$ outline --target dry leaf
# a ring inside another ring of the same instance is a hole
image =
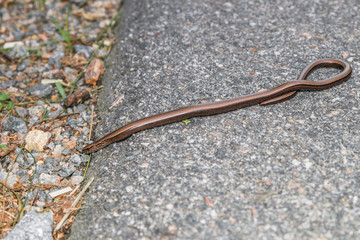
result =
[[[76,17],[77,16],[82,17],[86,19],[86,20],[93,21],[97,20],[97,19],[106,17],[105,13],[103,12],[85,12],[84,8],[76,11],[73,13]]]
[[[214,206],[211,201],[208,197],[205,197],[205,200],[208,205],[214,208]]]
[[[92,85],[95,86],[97,81],[99,81],[101,75],[103,74],[104,70],[103,61],[99,59],[93,59],[86,70],[85,75],[85,81],[88,85]]]

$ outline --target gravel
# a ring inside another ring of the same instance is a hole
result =
[[[93,60],[101,60],[106,57],[111,48],[110,44],[113,40],[110,23],[117,13],[120,6],[120,0],[96,1],[84,1],[81,6],[70,1],[65,4],[58,1],[46,1],[44,6],[34,2],[12,2],[5,7],[0,7],[0,85],[1,93],[11,95],[1,102],[1,144],[8,148],[1,148],[0,180],[17,190],[21,202],[25,202],[31,180],[34,176],[33,186],[37,186],[35,191],[39,191],[39,198],[27,203],[24,208],[24,215],[31,209],[39,212],[51,211],[56,217],[50,227],[55,226],[66,213],[64,209],[64,202],[71,202],[80,191],[85,169],[81,163],[89,161],[89,156],[81,154],[81,149],[91,134],[91,125],[97,121],[97,114],[88,110],[92,109],[100,89],[100,82],[89,87],[81,76],[86,69],[92,72],[92,67],[87,64],[94,51],[93,45],[99,51]],[[5,188],[4,202],[8,207],[4,213],[4,231],[0,232],[0,238],[5,237],[12,229],[20,210],[17,206],[17,199],[12,197],[11,189]],[[93,89],[91,101],[81,100],[72,107],[62,107],[61,88],[52,83],[60,79],[61,78],[65,94],[69,95],[78,89]],[[75,45],[76,54],[68,47],[55,23],[53,17],[57,20],[65,32],[69,31],[71,38],[81,37],[80,42],[85,45]],[[69,187],[74,191],[64,193],[53,199],[41,197],[49,191],[64,187]],[[67,224],[53,233],[56,240],[66,237],[70,225]],[[34,225],[30,231],[45,232],[47,225]],[[33,239],[33,236],[23,235],[16,235],[18,239]],[[65,27],[68,8],[69,12],[69,30]],[[101,76],[103,69],[96,72]],[[26,152],[31,151],[35,158]],[[46,192],[41,191],[45,184]],[[65,85],[71,83],[71,89]],[[67,119],[71,119],[68,126]],[[48,85],[42,84],[49,81]],[[22,149],[20,145],[26,148]]]

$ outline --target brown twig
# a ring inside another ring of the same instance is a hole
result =
[[[43,119],[35,123],[33,126],[35,126],[47,121],[53,121],[60,118],[74,115],[79,114],[80,114],[80,112],[70,113],[62,115],[60,115],[64,112],[59,113],[56,117],[49,119]]]
[[[0,57],[1,57],[5,60],[9,62],[12,62],[12,58],[6,54],[1,51],[0,52]]]

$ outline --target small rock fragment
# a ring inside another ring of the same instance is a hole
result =
[[[44,112],[44,107],[40,106],[33,106],[35,107],[30,107],[28,110],[30,117],[36,117],[41,118]]]
[[[30,67],[30,63],[29,60],[26,59],[24,60],[20,63],[18,64],[16,70],[19,71],[23,71],[25,68]]]
[[[76,129],[79,127],[83,127],[84,125],[82,121],[80,120],[78,120],[71,118],[67,120],[66,124],[70,126],[71,128]]]
[[[81,158],[78,154],[74,154],[74,155],[70,157],[69,162],[74,164],[76,166],[80,166],[81,162],[82,164],[82,160]]]
[[[65,78],[68,82],[73,83],[76,79],[77,77],[76,70],[72,68],[66,67],[65,68],[64,72]]]
[[[9,81],[4,81],[0,83],[0,89],[8,89],[8,88],[16,86],[19,82],[16,80],[11,80]]]
[[[61,69],[61,64],[60,60],[65,56],[63,52],[62,52],[57,51],[53,53],[50,57],[48,61],[48,64],[52,66],[55,65],[57,69]]]
[[[90,58],[92,54],[94,51],[94,49],[92,47],[78,44],[75,44],[73,48],[74,52],[80,55],[81,54],[85,54],[83,55],[87,58]]]
[[[52,92],[53,87],[50,85],[44,85],[38,84],[40,85],[36,85],[29,88],[29,92],[32,96],[33,95],[43,98],[50,96]]]
[[[43,151],[45,146],[48,142],[51,136],[52,135],[48,132],[44,132],[40,130],[33,130],[28,133],[25,139],[26,143],[26,148],[30,151],[34,149],[38,152],[42,152]]]
[[[75,167],[72,165],[68,166],[70,167],[65,167],[65,165],[59,173],[58,172],[59,176],[60,176],[64,178],[68,177],[76,171]]]
[[[46,163],[48,164],[44,164],[37,166],[37,174],[45,173],[46,174],[52,174],[54,169],[56,169],[52,167],[51,164]]]
[[[77,185],[81,183],[83,179],[83,177],[81,176],[72,176],[71,178],[71,182],[73,185]]]
[[[63,155],[67,156],[71,155],[72,151],[70,149],[66,148],[64,148],[61,153]]]
[[[51,211],[43,213],[28,212],[20,221],[15,227],[4,239],[6,240],[29,239],[33,239],[52,240],[53,238],[52,234],[53,224],[53,216]]]
[[[37,76],[38,72],[38,70],[36,68],[32,67],[28,67],[23,71],[27,76],[32,78]]]
[[[27,116],[27,112],[25,108],[18,108],[15,110],[18,116],[22,118],[25,118]]]
[[[16,38],[14,39],[21,40],[25,38],[25,33],[24,33],[19,29],[15,29],[12,31],[12,35]]]
[[[9,117],[5,119],[3,123],[3,127],[5,130],[15,132],[19,132],[25,134],[27,131],[27,127],[25,121],[19,118],[13,117]]]
[[[11,172],[8,175],[8,172],[0,166],[0,181],[5,182],[6,179],[6,184],[11,187],[13,187],[16,182],[17,182],[17,178],[21,178],[16,176],[18,175],[16,175]]]
[[[52,175],[44,173],[41,173],[39,177],[39,180],[40,184],[47,185],[59,185],[60,183],[61,178],[60,177],[56,175]]]
[[[17,163],[19,164],[21,168],[25,169],[29,169],[35,162],[33,157],[28,153],[26,153],[26,157],[25,158],[23,154],[20,154],[17,159]]]
[[[29,182],[29,178],[28,171],[27,171],[24,169],[20,169],[16,171],[16,175],[20,177],[20,183],[27,183]]]
[[[35,116],[31,118],[28,120],[28,126],[31,127],[40,121],[39,117]]]
[[[52,104],[51,107],[51,109],[49,113],[48,114],[48,118],[54,118],[56,117],[63,111],[63,107],[59,104]]]
[[[24,46],[24,43],[20,41],[15,41],[17,42],[8,42],[3,45],[2,48],[5,49],[13,48],[18,45],[19,46]]]
[[[60,145],[56,145],[52,153],[53,155],[60,154],[61,154],[61,153],[64,148],[59,144]]]
[[[16,45],[10,50],[9,55],[10,57],[15,58],[24,58],[29,56],[29,54],[25,47],[21,45]]]

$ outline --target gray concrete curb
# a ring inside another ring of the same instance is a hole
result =
[[[231,98],[269,88],[295,79],[305,65],[314,60],[324,58],[346,58],[354,68],[353,77],[347,82],[322,92],[303,92],[287,102],[265,107],[255,106],[216,116],[191,119],[191,124],[177,123],[141,132],[120,143],[114,144],[96,153],[89,174],[97,177],[72,228],[70,239],[226,239],[356,239],[359,234],[360,203],[358,199],[359,192],[360,114],[359,110],[360,86],[358,77],[360,22],[359,9],[355,1],[304,1],[286,0],[274,2],[261,0],[254,3],[245,1],[169,1],[165,0],[139,1],[134,0],[125,2],[123,14],[118,27],[118,41],[107,62],[107,70],[104,82],[105,88],[98,105],[101,121],[96,130],[96,138],[112,131],[130,121],[161,112],[193,104]],[[336,70],[319,70],[310,77],[315,80],[331,76]],[[123,98],[118,106],[110,107],[119,97]]]

